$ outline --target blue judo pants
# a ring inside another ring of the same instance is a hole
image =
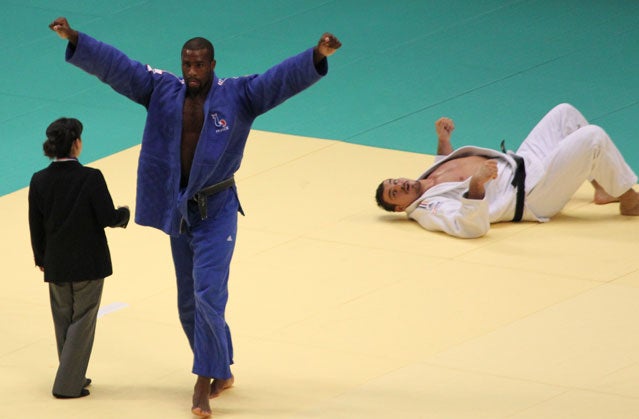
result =
[[[225,319],[225,310],[228,299],[228,284],[230,265],[235,245],[237,229],[237,202],[231,200],[211,217],[201,221],[196,202],[189,203],[189,224],[179,236],[171,237],[171,246],[177,281],[178,307],[180,321],[189,341],[194,357],[192,372],[197,375],[217,379],[227,379],[232,377],[230,367],[233,363],[233,350],[230,331]]]

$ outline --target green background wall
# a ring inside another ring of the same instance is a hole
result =
[[[328,1],[290,0],[208,1],[195,4],[164,0],[148,1],[82,1],[3,1],[0,80],[0,196],[27,186],[32,173],[49,163],[40,150],[47,124],[61,116],[75,116],[85,123],[83,162],[89,162],[140,143],[146,111],[64,61],[65,44],[47,26],[57,16],[66,16],[73,27],[119,48],[134,59],[180,75],[180,48],[184,41],[194,36],[208,37],[216,46],[217,74],[222,77],[259,73],[287,57],[314,45],[324,31],[334,32],[344,46],[329,62],[329,75],[317,85],[258,119],[253,128],[431,154],[435,153],[433,121],[444,114],[456,120],[455,146],[470,143],[496,148],[502,138],[513,150],[548,109],[560,102],[572,102],[593,122],[606,128],[635,171],[639,172],[639,47],[639,2],[632,0],[424,0],[414,1],[342,0]]]

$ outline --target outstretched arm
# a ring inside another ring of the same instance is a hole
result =
[[[335,53],[337,49],[341,48],[341,42],[333,34],[329,33],[324,33],[318,42],[317,46],[314,48],[313,53],[314,63],[316,66],[325,58]]]
[[[60,38],[68,40],[72,45],[76,45],[78,40],[78,32],[70,27],[69,23],[65,17],[59,17],[49,24],[50,29],[56,32]]]
[[[445,117],[443,117],[438,119],[435,123],[435,127],[438,139],[437,155],[444,156],[449,154],[453,152],[453,148],[450,140],[453,130],[454,132],[455,127],[454,123],[452,119]]]
[[[320,39],[317,45],[283,61],[261,74],[250,76],[246,89],[248,102],[253,116],[258,116],[275,107],[294,95],[309,87],[328,73],[328,61],[326,57],[334,54],[337,49],[341,47],[341,42],[333,35],[325,32]]]
[[[65,17],[59,17],[49,24],[50,29],[58,34],[60,38],[68,40],[65,56],[66,61],[97,77],[101,81],[111,86],[115,91],[144,106],[148,106],[151,95],[153,91],[155,77],[160,77],[163,72],[158,72],[150,67],[131,59],[122,52],[111,46],[71,28]]]

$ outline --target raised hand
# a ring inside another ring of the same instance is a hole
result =
[[[489,159],[482,164],[471,178],[469,189],[467,196],[470,199],[483,199],[485,195],[485,184],[490,181],[497,178],[498,172],[497,161],[493,159]]]
[[[329,33],[324,33],[318,42],[316,49],[318,53],[325,57],[327,57],[335,53],[337,49],[341,48],[341,42],[333,34]]]
[[[498,174],[497,162],[495,159],[491,159],[485,161],[479,168],[473,176],[475,178],[483,184],[484,184],[493,179],[496,179]]]
[[[437,135],[440,140],[445,140],[449,141],[451,135],[455,128],[453,120],[449,118],[445,117],[440,117],[435,123],[435,127]]]
[[[455,127],[453,120],[449,118],[445,117],[440,117],[435,123],[435,128],[438,139],[437,155],[446,155],[451,154],[453,150],[450,139]]]
[[[58,34],[59,37],[67,40],[73,44],[77,43],[78,36],[78,32],[72,29],[69,24],[65,17],[59,17],[49,24],[49,28]]]

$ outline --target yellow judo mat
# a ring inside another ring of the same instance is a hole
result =
[[[639,417],[639,218],[618,216],[618,205],[594,206],[590,184],[584,184],[563,212],[548,223],[497,224],[482,239],[464,240],[426,231],[401,215],[382,212],[374,203],[374,189],[382,178],[420,174],[433,157],[334,141],[252,131],[243,165],[236,178],[246,217],[240,217],[237,247],[231,270],[228,318],[235,344],[235,386],[212,401],[213,418],[438,418],[589,419]],[[191,418],[192,356],[177,317],[175,282],[167,236],[157,231],[131,223],[127,229],[107,229],[115,275],[107,278],[88,376],[93,379],[89,398],[56,401],[50,392],[57,365],[56,350],[47,288],[32,261],[27,222],[27,189],[0,197],[3,292],[0,296],[0,417],[66,419]],[[116,204],[134,207],[136,167],[139,150],[137,146],[86,165],[102,169]]]

